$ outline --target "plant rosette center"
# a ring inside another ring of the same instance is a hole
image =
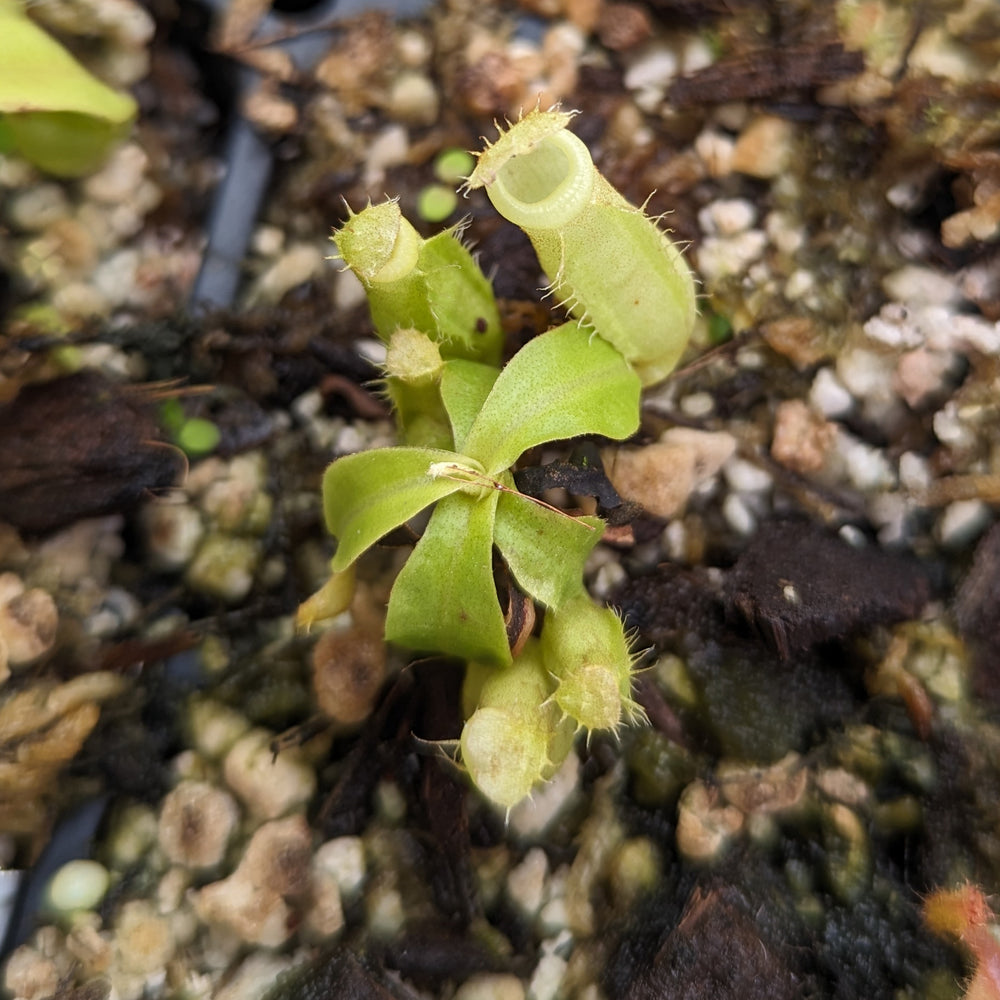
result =
[[[388,607],[385,637],[410,649],[443,653],[500,665],[511,663],[509,643],[493,576],[493,547],[499,551],[518,586],[546,607],[557,608],[580,592],[584,560],[600,537],[604,524],[597,518],[574,518],[518,493],[508,472],[523,452],[544,443],[593,433],[621,440],[638,427],[639,379],[617,351],[572,322],[529,341],[501,372],[473,361],[455,360],[444,363],[439,388],[456,450],[412,447],[385,448],[346,456],[335,461],[324,474],[323,493],[327,525],[339,543],[332,570],[343,571],[379,539],[432,505],[434,509],[420,540],[395,581]]]

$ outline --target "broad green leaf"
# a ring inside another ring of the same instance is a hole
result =
[[[597,517],[576,518],[543,507],[520,494],[502,493],[499,500],[494,532],[495,543],[521,588],[550,608],[557,609],[568,599],[581,592],[584,561],[603,533],[604,523]]]
[[[640,382],[633,370],[612,346],[573,321],[537,337],[520,350],[503,369],[465,441],[462,450],[480,462],[491,477],[510,467],[524,451],[541,443],[595,433],[619,440],[628,436],[638,429]]]
[[[437,504],[422,538],[396,579],[390,598],[385,629],[386,639],[416,650],[431,651],[502,665],[511,661],[506,631],[493,580],[492,559],[493,528],[499,493],[493,490],[481,499],[466,493],[454,493]]]
[[[138,108],[132,96],[113,90],[88,72],[74,57],[28,17],[20,0],[0,0],[0,113],[4,146],[10,146],[46,171],[72,177],[93,170],[115,142],[125,134]]]
[[[322,489],[324,510],[328,529],[338,540],[338,549],[330,567],[335,571],[345,569],[364,551],[385,535],[439,499],[462,488],[464,484],[444,477],[433,478],[428,474],[432,463],[457,461],[475,467],[475,463],[453,452],[436,449],[398,447],[372,450],[342,457],[329,466],[324,475]]]
[[[440,394],[451,423],[456,448],[462,449],[464,441],[499,375],[499,369],[489,365],[463,360],[451,360],[444,365],[440,385]]]

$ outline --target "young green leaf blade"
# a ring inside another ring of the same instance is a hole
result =
[[[575,518],[543,507],[518,494],[502,493],[499,500],[494,533],[494,541],[520,587],[549,608],[557,609],[569,598],[581,592],[584,561],[603,533],[603,522],[597,517]]]
[[[638,429],[640,384],[636,374],[614,347],[573,321],[538,336],[519,351],[503,369],[465,441],[462,450],[480,462],[490,477],[510,467],[523,452],[539,444],[593,433],[616,439],[626,438]]]
[[[499,493],[494,490],[481,499],[460,491],[445,498],[436,506],[421,540],[397,577],[390,597],[385,629],[386,639],[416,650],[431,651],[504,666],[512,661],[505,626],[493,581],[492,560],[493,528]]]
[[[456,448],[461,449],[471,427],[482,408],[499,374],[499,369],[480,363],[459,359],[444,363],[440,384],[440,395],[451,423]]]
[[[438,323],[443,354],[447,357],[460,357],[491,364],[499,364],[503,343],[502,328],[492,286],[469,251],[460,241],[454,229],[448,229],[428,239],[421,244],[418,267],[424,276],[428,307]]]
[[[338,549],[330,565],[335,572],[345,569],[364,551],[385,535],[436,501],[462,488],[462,483],[448,478],[432,478],[428,473],[432,463],[458,461],[476,466],[465,457],[439,449],[396,447],[366,451],[342,457],[330,465],[324,475],[322,487],[324,513],[328,529],[338,540]]]

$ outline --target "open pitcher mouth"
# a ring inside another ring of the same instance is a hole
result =
[[[495,183],[490,189],[490,196],[497,208],[511,221],[519,225],[559,229],[575,217],[590,199],[592,193],[594,168],[585,146],[573,133],[563,130],[542,139],[528,151],[512,156],[498,171]]]

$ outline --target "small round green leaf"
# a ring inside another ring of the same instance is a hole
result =
[[[214,450],[219,443],[221,436],[218,426],[211,421],[203,418],[192,418],[183,422],[176,434],[176,443],[186,454],[192,457],[199,457],[208,454]]]
[[[455,191],[451,188],[441,184],[433,184],[425,187],[418,193],[417,208],[418,214],[425,222],[436,223],[442,222],[455,212],[458,202],[458,197]]]

